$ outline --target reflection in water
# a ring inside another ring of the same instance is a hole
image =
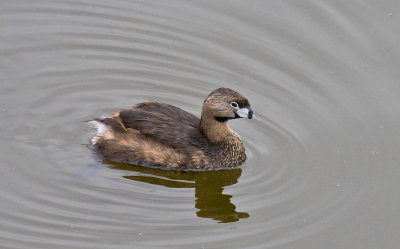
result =
[[[231,201],[231,195],[223,194],[224,187],[237,183],[242,171],[240,168],[230,170],[226,170],[206,172],[184,172],[147,168],[139,166],[130,165],[111,162],[112,163],[108,163],[112,168],[135,171],[141,174],[147,174],[145,175],[134,175],[124,176],[124,178],[142,182],[164,186],[170,188],[195,188],[195,198],[196,196],[195,207],[199,210],[196,212],[198,217],[207,218],[211,218],[220,222],[234,222],[240,219],[249,217],[249,214],[244,212],[237,212],[236,207]]]

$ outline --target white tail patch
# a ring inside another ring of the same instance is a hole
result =
[[[96,134],[91,140],[93,145],[95,145],[102,136],[110,130],[110,128],[106,125],[101,122],[94,120],[93,121],[89,121],[89,123],[93,124],[95,126],[96,130]]]

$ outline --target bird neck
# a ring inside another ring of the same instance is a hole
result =
[[[200,127],[205,135],[208,139],[210,141],[213,143],[217,144],[224,143],[229,143],[234,142],[231,140],[235,140],[240,139],[238,135],[230,129],[229,124],[228,126],[228,121],[221,122],[216,120],[211,116],[202,115],[200,123]]]

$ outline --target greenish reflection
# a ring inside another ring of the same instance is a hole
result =
[[[225,194],[223,193],[224,187],[237,183],[242,171],[240,168],[230,170],[226,170],[205,172],[184,172],[149,168],[126,164],[121,164],[112,162],[107,164],[116,169],[136,171],[140,175],[128,175],[123,177],[127,179],[154,184],[171,188],[195,188],[195,206],[198,210],[196,213],[198,217],[213,219],[222,223],[235,222],[243,218],[248,218],[249,214],[245,212],[237,212],[236,207],[231,201],[232,195]]]

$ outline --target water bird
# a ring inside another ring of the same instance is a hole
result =
[[[97,133],[92,140],[93,147],[107,160],[116,162],[178,170],[214,170],[235,168],[246,160],[245,148],[240,136],[230,129],[228,121],[232,119],[242,118],[253,119],[253,112],[247,98],[241,94],[229,88],[218,88],[210,93],[206,98],[202,106],[201,119],[173,105],[155,102],[142,102],[129,109],[122,110],[107,118],[97,118],[91,121],[97,126]]]

